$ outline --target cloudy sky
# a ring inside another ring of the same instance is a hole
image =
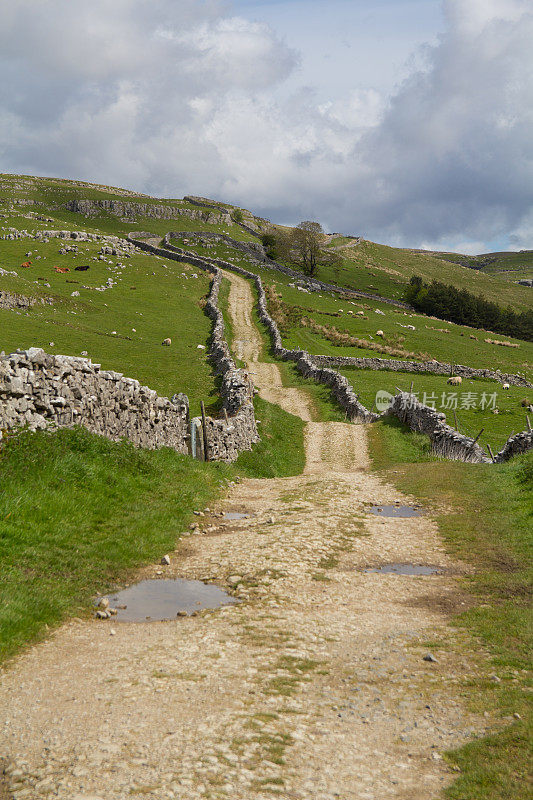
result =
[[[341,231],[392,244],[476,252],[507,248],[533,248],[533,4],[528,0],[4,0],[0,19],[0,171],[78,178],[127,187],[161,196],[204,195],[235,203],[284,224],[315,218],[331,231]]]

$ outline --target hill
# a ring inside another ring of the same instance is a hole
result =
[[[531,375],[533,344],[432,318],[384,302],[400,300],[410,277],[416,273],[427,280],[437,278],[519,309],[530,307],[530,289],[428,254],[386,246],[338,234],[326,236],[322,247],[341,256],[336,266],[319,266],[317,278],[344,289],[373,295],[375,299],[325,291],[310,291],[305,278],[296,279],[263,261],[260,235],[280,228],[244,209],[192,195],[179,200],[154,198],[113,187],[68,180],[2,175],[0,179],[0,233],[3,237],[0,282],[1,349],[10,352],[19,347],[39,346],[50,352],[82,355],[137,379],[166,396],[180,391],[189,395],[195,415],[203,398],[209,413],[216,414],[219,405],[218,380],[206,356],[212,327],[203,310],[210,283],[209,275],[193,266],[146,254],[112,237],[145,236],[158,243],[170,231],[178,231],[174,243],[197,255],[221,258],[261,274],[269,288],[271,311],[277,316],[285,345],[328,356],[379,356],[395,360],[438,361]],[[525,427],[521,400],[531,400],[525,390],[513,387],[499,398],[500,415],[461,410],[462,424],[472,434],[484,424],[488,441],[498,449],[512,431]],[[371,393],[378,389],[404,385],[393,370],[385,381],[351,368],[346,373],[371,406]],[[422,394],[445,390],[445,379],[416,377],[416,387]],[[81,238],[74,240],[60,231],[77,231]],[[173,341],[171,349],[160,346],[167,336]],[[492,387],[477,385],[481,394]],[[291,381],[289,366],[282,367]]]

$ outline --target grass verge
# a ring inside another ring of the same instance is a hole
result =
[[[448,754],[448,759],[461,769],[461,775],[445,793],[450,800],[524,800],[530,796],[529,772],[533,722],[530,699],[530,658],[532,639],[530,602],[533,507],[533,452],[501,465],[473,465],[456,462],[444,462],[434,459],[429,463],[421,443],[412,434],[400,440],[401,432],[392,425],[379,424],[370,427],[371,452],[375,468],[387,469],[387,477],[402,490],[414,495],[423,502],[445,506],[453,511],[436,518],[448,551],[475,567],[474,575],[466,579],[466,589],[479,600],[474,607],[454,619],[454,623],[467,629],[488,651],[498,680],[480,680],[464,689],[476,710],[492,709],[500,713],[506,726],[502,730]]]
[[[0,453],[0,562],[2,566],[0,593],[0,660],[7,658],[23,645],[40,639],[49,627],[57,626],[68,614],[88,612],[93,595],[109,590],[143,563],[152,562],[174,547],[194,508],[211,502],[233,472],[225,464],[202,464],[168,449],[153,451],[135,449],[130,443],[113,443],[78,428],[54,433],[24,433],[8,438]]]
[[[304,436],[305,423],[298,417],[286,412],[278,406],[256,397],[254,402],[256,418],[260,420],[259,431],[261,439],[251,452],[242,452],[234,466],[241,475],[260,478],[287,477],[302,474],[305,465]]]

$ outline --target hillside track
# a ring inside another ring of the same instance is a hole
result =
[[[483,732],[490,719],[476,717],[465,708],[460,696],[461,685],[481,670],[462,633],[449,626],[449,613],[468,604],[452,574],[462,568],[447,557],[430,516],[387,520],[368,513],[368,503],[410,502],[370,470],[365,426],[313,421],[314,411],[305,391],[284,388],[276,365],[261,362],[262,342],[253,319],[251,289],[243,278],[228,274],[236,354],[246,362],[264,397],[305,418],[307,462],[304,475],[282,479],[245,479],[233,486],[216,511],[237,510],[253,516],[229,523],[212,513],[198,519],[206,533],[185,536],[164,575],[207,580],[234,587],[241,604],[166,623],[136,624],[73,620],[7,667],[0,680],[0,753],[17,766],[15,799],[122,800],[136,796],[151,798],[249,800],[254,797],[293,800],[431,800],[454,778],[441,753]],[[366,568],[391,562],[440,565],[443,573],[423,578],[365,572]],[[439,642],[435,664],[424,660],[428,641]],[[155,577],[160,566],[144,569],[140,577]]]

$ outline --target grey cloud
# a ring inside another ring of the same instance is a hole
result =
[[[296,54],[266,26],[228,15],[222,4],[177,0],[97,0],[84,5],[63,0],[4,0],[0,47],[0,152],[3,170],[80,177],[173,196],[192,191],[241,204],[280,221],[293,222],[305,217],[319,219],[328,227],[400,244],[457,240],[482,242],[508,234],[515,246],[527,246],[533,231],[533,49],[533,14],[522,0],[446,0],[448,27],[437,46],[424,51],[424,67],[413,73],[388,102],[370,90],[320,104],[314,91],[307,87],[287,99],[283,85],[298,63]]]

